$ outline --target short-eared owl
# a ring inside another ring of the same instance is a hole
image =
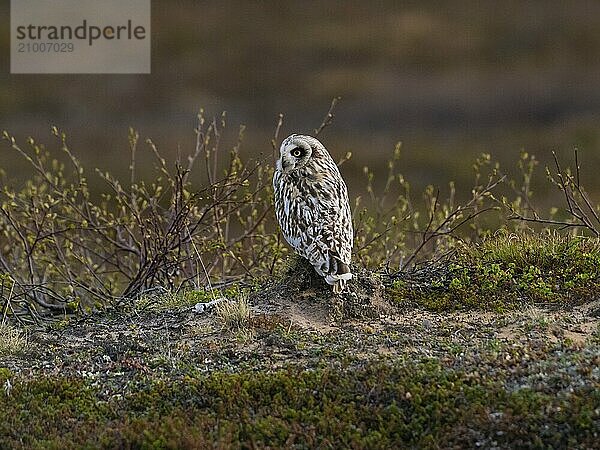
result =
[[[328,284],[333,285],[333,293],[339,293],[344,289],[346,282],[353,277],[349,267],[353,242],[353,231],[347,189],[337,166],[321,142],[310,136],[293,134],[282,142],[273,180],[276,215],[286,241],[303,257],[311,263],[319,275],[323,276]]]

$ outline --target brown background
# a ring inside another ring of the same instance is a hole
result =
[[[0,44],[0,127],[21,137],[32,135],[52,148],[57,144],[48,132],[52,123],[67,131],[74,151],[87,163],[122,174],[127,167],[127,127],[136,127],[144,137],[152,137],[166,154],[175,155],[178,147],[185,151],[193,147],[195,114],[201,106],[211,116],[227,110],[229,131],[224,144],[233,144],[239,124],[247,125],[245,152],[251,156],[270,151],[269,142],[279,112],[285,113],[284,135],[294,131],[307,132],[318,125],[333,96],[342,95],[334,125],[323,134],[323,140],[336,158],[351,150],[355,157],[343,169],[353,191],[359,185],[362,166],[367,162],[380,172],[396,141],[402,141],[404,174],[417,188],[430,183],[442,185],[455,178],[460,188],[468,189],[472,160],[479,152],[489,152],[512,168],[522,147],[536,154],[543,163],[550,163],[552,149],[567,157],[576,145],[584,162],[584,179],[595,194],[600,193],[600,178],[594,173],[600,161],[600,2],[587,1],[496,2],[492,1],[433,2],[359,1],[320,2],[280,1],[248,2],[240,0],[215,2],[154,0],[152,15],[153,62],[151,75],[9,75],[9,1],[4,1],[0,8],[3,23]],[[16,180],[26,177],[22,163],[18,162],[5,142],[0,145],[0,163]],[[541,197],[546,185],[539,185]]]

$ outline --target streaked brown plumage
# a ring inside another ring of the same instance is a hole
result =
[[[323,145],[313,137],[293,134],[282,142],[273,180],[276,215],[286,241],[294,248],[296,252],[308,260],[319,274],[324,277],[327,283],[333,286],[334,293],[340,293],[352,276],[350,265],[353,240],[352,221],[347,189],[337,166]]]

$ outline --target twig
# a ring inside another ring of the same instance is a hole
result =
[[[279,135],[283,122],[284,115],[281,112],[278,116],[278,119],[273,138],[272,137],[271,143],[273,151],[272,150],[273,160],[274,162],[277,158],[276,154],[277,150],[277,145],[279,141]]]
[[[578,154],[578,150],[574,148],[575,170],[575,177],[569,173],[564,171],[555,152],[552,153],[556,169],[556,176],[551,175],[550,169],[546,168],[549,179],[563,194],[566,206],[566,212],[571,216],[573,220],[560,220],[541,218],[533,208],[531,209],[535,217],[527,217],[516,211],[509,204],[511,215],[507,218],[510,220],[518,220],[524,222],[558,226],[562,229],[573,228],[581,228],[586,229],[596,236],[600,236],[600,226],[595,226],[594,221],[600,225],[600,218],[580,181],[580,168]]]
[[[321,124],[318,128],[314,129],[314,135],[317,136],[328,126],[333,122],[334,116],[333,112],[337,104],[342,98],[338,96],[333,98],[331,102],[330,106]]]

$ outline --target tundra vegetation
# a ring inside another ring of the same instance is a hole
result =
[[[515,170],[505,170],[487,154],[474,161],[473,187],[461,191],[451,182],[443,190],[431,186],[415,196],[402,172],[401,144],[393,149],[385,176],[364,168],[364,192],[352,192],[355,235],[353,262],[356,275],[347,292],[337,299],[305,263],[290,254],[277,229],[273,214],[271,177],[282,118],[278,122],[269,151],[253,160],[242,158],[244,128],[231,146],[224,117],[208,121],[201,112],[198,117],[196,148],[176,161],[167,161],[154,143],[129,130],[130,163],[128,180],[84,167],[69,147],[66,133],[53,127],[54,143],[48,147],[31,138],[23,143],[4,131],[4,143],[28,162],[32,175],[19,183],[3,172],[0,196],[0,415],[0,448],[133,447],[137,448],[324,447],[372,448],[413,447],[593,447],[600,438],[600,209],[587,194],[580,176],[579,153],[568,164],[556,158],[545,174],[562,198],[562,205],[538,207],[531,185],[538,163],[534,156],[521,151]],[[135,161],[154,157],[156,172],[152,178],[139,176]],[[99,177],[107,188],[101,192],[90,191],[88,177]],[[320,134],[331,122],[335,102],[314,134]],[[350,152],[338,162],[341,166],[351,158]]]

